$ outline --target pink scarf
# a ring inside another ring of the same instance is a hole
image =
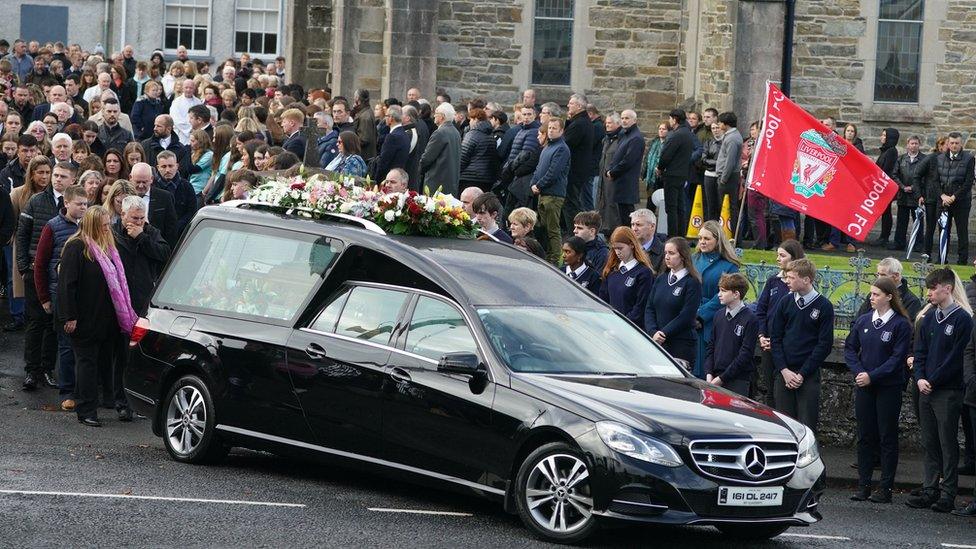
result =
[[[101,269],[107,284],[120,328],[123,333],[130,334],[138,319],[137,315],[132,306],[127,282],[123,266],[116,247],[111,247],[108,256],[90,239],[86,237],[86,243],[89,251],[99,265]]]

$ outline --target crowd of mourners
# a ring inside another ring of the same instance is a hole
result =
[[[572,94],[565,105],[538,102],[530,89],[511,108],[477,97],[456,103],[441,90],[431,102],[416,88],[372,104],[368,90],[355,90],[349,98],[287,81],[283,57],[267,63],[244,55],[215,66],[191,60],[182,46],[173,60],[158,50],[140,62],[129,45],[113,55],[72,45],[0,40],[0,240],[4,245],[5,284],[0,285],[10,309],[6,331],[25,330],[25,391],[45,385],[59,389],[61,409],[75,412],[81,424],[99,426],[98,407],[115,409],[121,422],[133,419],[122,384],[129,336],[145,316],[161,268],[198,208],[247,196],[260,181],[256,172],[314,166],[377,184],[388,192],[439,191],[457,196],[485,236],[545,258],[633,322],[699,378],[747,397],[766,387],[767,403],[817,431],[819,420],[822,366],[833,348],[835,321],[831,302],[815,289],[816,267],[804,249],[855,250],[842,233],[745,188],[751,154],[761,126],[754,122],[743,136],[735,112],[673,110],[648,139],[641,132],[634,109],[603,113],[582,94]],[[926,455],[924,483],[906,502],[911,506],[976,517],[976,503],[955,509],[959,471],[973,470],[976,415],[976,349],[970,300],[976,301],[976,286],[965,287],[951,268],[936,269],[926,278],[926,305],[908,289],[899,260],[888,258],[878,263],[878,277],[847,335],[843,354],[852,374],[858,430],[859,501],[890,502],[898,455],[898,432],[903,390],[911,390]],[[921,207],[927,219],[921,250],[931,252],[934,218],[945,211],[957,225],[960,263],[968,260],[967,224],[974,168],[959,134],[949,134],[927,155],[920,152],[922,139],[909,136],[906,153],[898,154],[899,133],[891,127],[882,133],[878,165],[898,183],[898,223],[890,248],[904,250],[909,221]],[[754,303],[744,302],[750,287],[722,223],[758,248],[775,249],[780,272],[766,281]],[[703,222],[694,241],[685,239],[695,193],[702,193]],[[863,151],[855,126],[847,124],[842,136]],[[880,244],[890,239],[892,215],[883,219]],[[959,421],[965,431],[964,463],[959,467]],[[874,467],[882,469],[877,487],[871,482]],[[731,220],[720,220],[726,200]]]

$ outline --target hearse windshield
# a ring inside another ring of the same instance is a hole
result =
[[[532,307],[500,307],[496,308],[479,308],[478,312],[492,347],[511,370],[524,373],[651,376],[684,377],[683,372],[639,330],[612,312],[596,310]]]

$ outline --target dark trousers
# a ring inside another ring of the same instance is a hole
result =
[[[582,180],[578,177],[570,177],[568,181],[567,192],[562,211],[562,228],[564,233],[571,233],[573,229],[575,216],[581,211],[581,203],[580,196],[583,190]],[[629,218],[626,223],[629,225]]]
[[[958,487],[958,461],[959,455],[958,432],[963,394],[962,389],[935,389],[928,395],[921,394],[919,398],[919,419],[924,455],[924,488],[936,491],[940,488],[944,497],[955,498]],[[938,483],[941,474],[942,479],[941,487]]]
[[[125,334],[121,334],[118,340],[112,363],[113,365],[113,376],[112,376],[114,396],[114,403],[116,410],[121,410],[130,408],[124,388],[124,373],[127,366],[129,351],[129,336]]]
[[[706,221],[719,219],[721,212],[721,195],[719,187],[718,178],[712,176],[706,175],[703,180],[702,191],[704,219]]]
[[[818,428],[819,409],[821,386],[821,374],[819,368],[814,373],[807,377],[798,389],[790,389],[786,387],[785,382],[780,372],[776,373],[774,383],[775,401],[777,410],[792,417],[805,425],[816,433]]]
[[[823,222],[808,215],[804,219],[802,242],[809,247],[821,245],[829,239],[829,234],[830,226]]]
[[[57,340],[53,325],[53,316],[44,310],[39,300],[34,283],[33,271],[29,270],[23,275],[25,290],[25,298],[27,321],[25,333],[25,345],[24,350],[25,372],[39,375],[46,371],[53,371],[55,366],[57,354]]]
[[[734,172],[729,181],[719,187],[718,204],[717,208],[719,213],[719,218],[721,216],[722,205],[727,195],[729,198],[730,206],[729,219],[725,220],[732,231],[734,236],[736,231],[737,219],[740,207],[739,180],[738,172]]]
[[[683,237],[687,234],[688,212],[685,201],[684,190],[685,178],[681,177],[665,176],[663,178],[664,183],[665,207],[667,215],[667,233],[669,237],[673,237],[678,236]]]
[[[728,382],[723,381],[723,386],[724,388],[737,394],[748,398],[750,393],[750,379],[736,379]]]
[[[76,377],[75,393],[76,397],[76,413],[79,418],[97,418],[99,383],[99,373],[105,362],[111,364],[112,356],[116,347],[116,342],[111,340],[86,340],[72,339],[75,357]]]
[[[962,426],[965,437],[964,446],[963,444],[964,452],[962,462],[966,465],[973,465],[976,461],[976,448],[974,444],[976,436],[976,425],[973,424],[973,418],[972,414],[968,413],[965,404],[961,414],[962,422]]]
[[[758,372],[763,381],[766,392],[765,398],[765,402],[770,408],[775,408],[774,388],[775,384],[774,376],[778,375],[773,362],[771,352],[763,350],[761,354],[761,358],[760,367]]]
[[[949,219],[949,224],[947,228],[949,232],[950,243],[951,241],[951,229],[954,224],[957,232],[957,242],[958,246],[957,251],[959,265],[968,264],[968,251],[969,245],[968,224],[971,207],[971,196],[964,196],[948,207]]]
[[[925,210],[926,214],[925,223],[925,233],[923,243],[923,253],[930,255],[930,262],[934,263],[938,263],[938,248],[935,249],[935,255],[933,255],[933,248],[934,236],[938,226],[938,220],[941,210],[938,204],[932,203],[933,204],[925,203]]]
[[[898,205],[898,217],[895,230],[894,241],[895,246],[900,249],[907,246],[908,239],[909,223],[915,220],[915,207],[908,205]]]
[[[673,339],[667,339],[662,346],[668,353],[675,358],[685,360],[688,362],[689,371],[694,367],[697,355],[697,340]]]
[[[620,222],[622,226],[630,226],[631,219],[630,217],[631,213],[635,210],[635,205],[631,203],[617,203],[620,218]],[[570,224],[570,229],[572,229],[572,224]]]
[[[881,471],[880,488],[892,489],[898,461],[898,432],[899,418],[902,402],[902,385],[884,386],[855,387],[855,410],[858,432],[857,450],[858,458],[859,486],[870,487],[875,459],[880,455]]]
[[[881,232],[879,240],[884,241],[890,240],[889,239],[892,227],[892,209],[890,202],[883,212],[881,218]]]

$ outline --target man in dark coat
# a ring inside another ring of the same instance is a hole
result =
[[[597,200],[599,185],[601,156],[603,149],[603,141],[606,134],[605,121],[594,104],[587,104],[587,114],[593,129],[593,145],[590,158],[591,165],[589,189],[584,188],[584,192],[581,195],[581,205],[584,210],[592,210],[596,209]]]
[[[391,105],[387,110],[386,122],[391,129],[385,139],[378,158],[372,165],[370,175],[373,182],[378,184],[383,182],[388,172],[394,168],[405,169],[410,152],[411,138],[402,125],[403,115],[402,108],[398,105]]]
[[[306,139],[301,130],[303,125],[305,116],[300,110],[292,108],[285,111],[281,116],[281,125],[286,137],[282,145],[285,150],[294,153],[301,162],[304,158],[306,150]]]
[[[906,250],[909,221],[915,218],[916,210],[919,206],[919,200],[921,196],[921,189],[915,183],[916,173],[921,165],[924,157],[920,150],[920,139],[916,134],[907,139],[907,151],[899,157],[895,169],[894,179],[900,188],[896,198],[898,209],[898,217],[893,244],[888,248],[895,250]],[[922,238],[920,234],[915,244],[920,247]]]
[[[667,215],[667,233],[669,237],[683,236],[687,233],[688,214],[683,195],[683,188],[688,179],[691,167],[691,157],[695,147],[695,138],[686,122],[685,111],[675,108],[669,115],[669,125],[671,129],[664,141],[657,169],[657,175],[663,182],[665,197],[665,207]]]
[[[180,235],[197,211],[197,201],[196,194],[191,184],[184,178],[180,176],[178,162],[176,155],[169,151],[164,151],[158,156],[157,174],[153,182],[153,188],[164,190],[173,195],[175,211],[177,216],[176,229],[176,234]]]
[[[360,140],[363,160],[368,162],[377,155],[377,137],[376,122],[369,99],[369,91],[365,89],[358,89],[355,94],[355,103],[351,113],[354,121],[355,130]]]
[[[151,167],[156,167],[159,155],[163,151],[170,151],[176,156],[180,174],[184,178],[188,178],[191,166],[191,160],[190,147],[181,143],[177,134],[174,130],[174,123],[172,117],[167,114],[156,116],[153,127],[153,136],[140,142],[146,153],[146,161]]]
[[[430,134],[426,124],[419,119],[419,112],[417,108],[407,104],[402,110],[402,120],[403,128],[410,140],[407,162],[404,168],[409,175],[411,190],[422,191],[420,175],[420,159],[429,141]]]
[[[886,173],[889,177],[894,178],[899,156],[897,146],[900,136],[898,130],[894,128],[887,128],[882,131],[880,153],[876,163],[880,169]],[[893,219],[891,211],[891,204],[890,201],[882,213],[881,222],[882,227],[880,237],[871,244],[879,246],[887,246],[891,231]]]
[[[144,163],[137,163],[131,168],[130,179],[136,192],[147,204],[147,217],[150,223],[159,230],[163,237],[170,246],[174,246],[179,236],[177,226],[178,220],[173,195],[162,188],[154,188],[152,171],[149,165]]]
[[[878,262],[876,274],[878,278],[889,278],[895,283],[899,290],[899,296],[908,314],[910,319],[914,320],[922,308],[923,304],[919,298],[913,294],[909,287],[907,282],[902,276],[903,265],[897,258],[889,257]],[[864,314],[871,312],[870,296],[867,296],[861,305],[857,313],[854,317],[855,320]]]
[[[634,206],[639,200],[639,184],[644,148],[644,138],[637,125],[635,111],[627,109],[621,113],[621,126],[620,141],[616,152],[607,168],[607,176],[613,180],[614,194],[614,199],[617,204],[621,224],[626,224],[630,218],[630,213],[634,211]]]
[[[948,151],[935,158],[936,167],[941,190],[940,201],[942,209],[948,212],[950,223],[946,230],[951,230],[951,224],[955,224],[958,235],[958,265],[968,265],[969,230],[968,226],[972,200],[972,188],[974,180],[974,157],[972,153],[962,150],[963,145],[962,136],[959,132],[951,132],[948,136]]]
[[[443,103],[435,109],[434,118],[437,128],[431,135],[427,145],[420,159],[420,169],[423,185],[433,191],[439,187],[443,193],[459,197],[460,153],[461,139],[453,124],[454,108],[450,103]]]
[[[567,231],[572,228],[576,214],[581,211],[581,196],[585,185],[591,181],[590,172],[592,168],[591,159],[593,144],[593,129],[586,111],[587,100],[582,94],[573,94],[568,101],[567,116],[567,125],[564,134],[564,139],[570,151],[570,170],[568,176],[567,194],[562,213],[563,230]]]

